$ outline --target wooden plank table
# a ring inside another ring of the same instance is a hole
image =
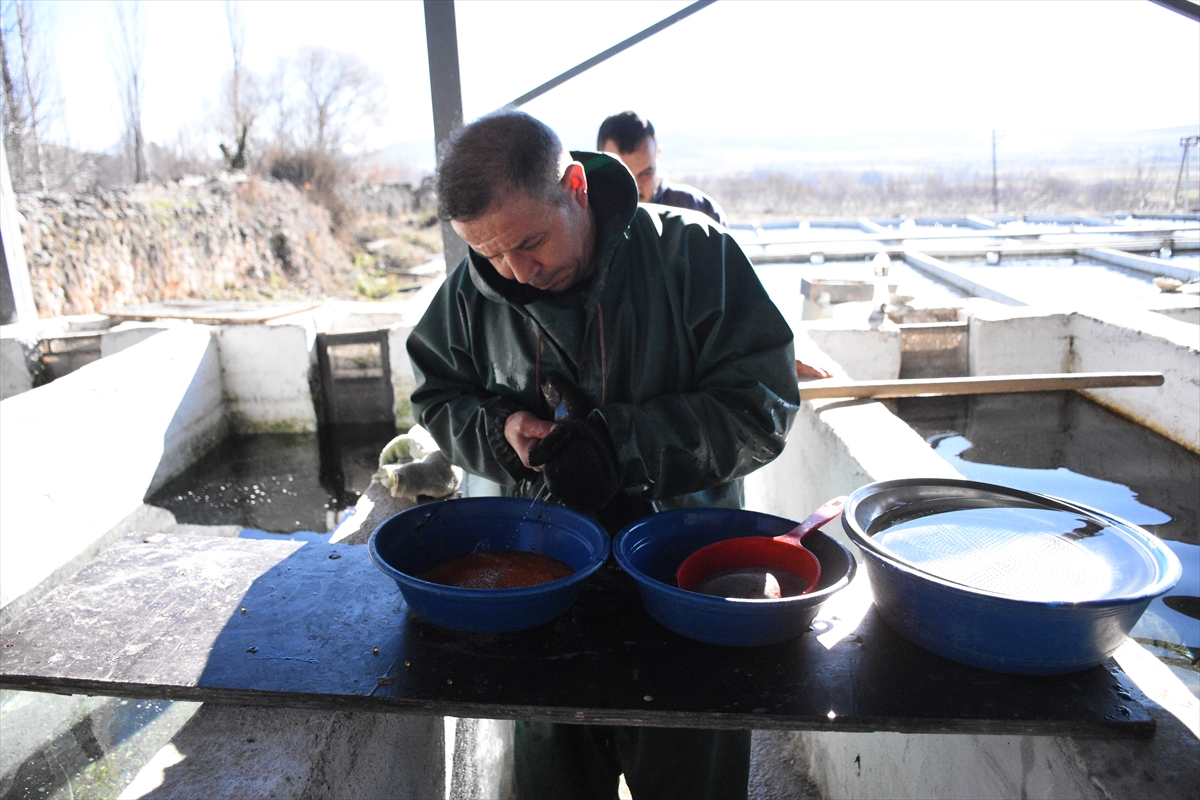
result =
[[[963,666],[929,653],[896,636],[874,612],[862,577],[825,605],[809,633],[784,644],[749,649],[707,645],[672,634],[643,611],[632,580],[611,564],[589,579],[577,603],[558,620],[527,632],[494,635],[456,633],[433,626],[411,614],[393,582],[376,570],[363,546],[154,534],[131,536],[101,554],[78,574],[0,630],[0,688],[214,703],[572,722],[699,727],[1149,737],[1156,723],[1132,698],[1129,682],[1113,661],[1081,673],[1057,677],[1012,676]]]

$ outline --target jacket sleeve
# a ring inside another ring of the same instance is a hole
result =
[[[683,316],[683,349],[691,357],[694,390],[659,394],[643,402],[609,404],[593,413],[602,415],[617,448],[622,488],[634,491],[640,488],[655,500],[698,491],[742,477],[780,454],[800,403],[791,329],[766,293],[741,249],[729,235],[710,226],[687,225],[665,276],[674,285],[672,303]]]
[[[471,339],[481,333],[481,320],[476,319],[469,299],[459,288],[467,270],[465,264],[459,268],[460,275],[447,279],[408,338],[407,347],[417,386],[411,397],[415,417],[430,433],[451,462],[473,473],[506,486],[535,477],[536,473],[526,468],[504,438],[504,424],[508,416],[525,407],[516,398],[487,391],[489,366],[479,364],[471,353],[483,352]]]

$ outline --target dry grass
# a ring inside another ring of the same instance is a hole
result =
[[[945,216],[994,213],[1027,214],[1149,213],[1170,211],[1175,182],[1140,169],[1123,178],[1077,178],[1051,174],[1030,174],[1006,177],[999,183],[998,208],[994,205],[991,180],[949,183],[934,175],[917,177],[865,175],[859,176],[830,172],[815,180],[804,180],[781,172],[767,175],[698,177],[691,182],[718,200],[734,220],[757,220],[773,218],[827,218]]]
[[[435,218],[426,212],[394,216],[362,214],[355,219],[350,234],[354,251],[355,291],[357,297],[380,300],[395,299],[429,281],[430,277],[411,274],[409,270],[422,265],[442,251],[441,235]]]

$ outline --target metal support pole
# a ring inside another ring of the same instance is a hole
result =
[[[462,100],[454,4],[453,0],[424,0],[424,9],[432,104],[435,132],[435,144],[440,162],[442,145],[463,122]],[[466,258],[468,245],[455,233],[448,220],[441,220],[441,229],[447,276]]]
[[[993,128],[992,133],[992,165],[993,169],[992,196],[994,209],[994,213],[998,213],[999,208],[998,199],[998,185],[997,166],[996,143],[996,132]]]

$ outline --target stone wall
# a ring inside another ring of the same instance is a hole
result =
[[[38,317],[105,312],[124,304],[186,299],[289,299],[352,294],[353,276],[351,250],[331,233],[330,215],[290,184],[226,174],[203,181],[75,194],[20,195],[18,202]]]

